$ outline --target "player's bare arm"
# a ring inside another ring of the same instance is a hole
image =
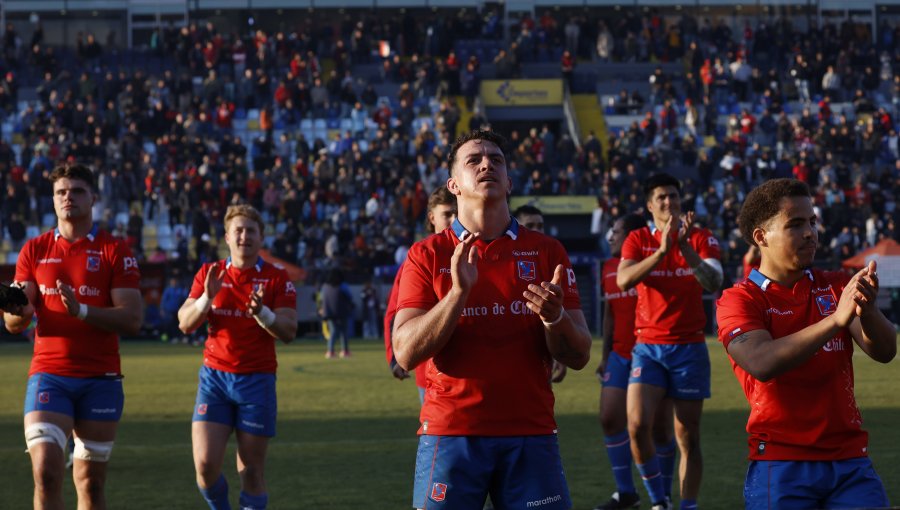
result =
[[[29,303],[23,306],[19,305],[9,304],[2,309],[5,326],[8,331],[13,334],[18,334],[25,330],[31,322],[34,311],[33,303],[35,302],[36,296],[36,287],[30,282],[20,282],[16,284],[25,294]]]
[[[268,332],[273,337],[279,339],[285,343],[289,343],[296,337],[297,324],[296,309],[288,308],[284,307],[273,310],[269,309],[264,303],[265,289],[262,285],[258,285],[256,289],[250,293],[249,299],[247,304],[248,310],[260,326]]]
[[[851,335],[862,350],[873,359],[882,363],[886,363],[892,360],[896,355],[897,350],[896,341],[896,329],[878,308],[876,303],[879,287],[876,261],[871,261],[868,266],[861,271],[862,275],[858,281],[858,289],[863,299],[857,300],[856,317],[851,323],[849,327]]]
[[[659,249],[647,257],[639,261],[623,258],[620,263],[617,269],[616,284],[621,290],[626,291],[634,287],[647,277],[665,257],[674,244],[672,238],[671,232],[673,227],[674,217],[670,217],[663,228],[660,245]]]
[[[218,263],[208,269],[204,283],[204,293],[198,298],[188,298],[178,311],[179,329],[185,333],[191,333],[200,327],[206,320],[212,301],[221,288],[225,275],[225,268],[224,263]]]
[[[479,259],[478,249],[474,245],[475,241],[481,234],[477,233],[469,236],[457,245],[451,258],[451,268],[452,286],[449,292],[430,310],[404,308],[399,310],[395,317],[392,338],[393,352],[398,365],[405,370],[411,370],[424,361],[436,355],[446,345],[455,329],[468,296],[476,282],[478,277],[477,263]]]
[[[836,311],[828,317],[797,332],[775,340],[767,330],[755,330],[746,332],[731,340],[727,348],[728,353],[739,366],[756,379],[765,382],[786,372],[806,362],[826,343],[834,337],[841,329],[849,326],[856,316],[857,304],[864,300],[858,283],[863,272],[859,271],[848,283],[840,297]]]
[[[693,230],[692,226],[694,215],[693,211],[686,214],[682,220],[677,237],[679,249],[689,266],[693,270],[694,276],[703,289],[709,292],[715,292],[721,287],[723,279],[723,270],[720,262],[715,259],[702,259],[700,256],[689,242],[690,234]]]
[[[139,289],[125,288],[111,289],[110,294],[113,307],[105,307],[89,306],[78,302],[74,287],[60,280],[57,280],[57,289],[70,316],[76,317],[93,326],[123,335],[135,335],[139,333],[143,318],[143,299]]]
[[[544,324],[548,349],[553,358],[568,367],[578,370],[582,368],[588,363],[590,356],[591,337],[581,310],[564,310],[563,303],[564,291],[560,285],[565,269],[561,263],[555,269],[551,282],[543,281],[540,285],[530,284],[523,294],[526,306],[540,317]]]

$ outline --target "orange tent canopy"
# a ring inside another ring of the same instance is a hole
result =
[[[875,246],[859,253],[843,261],[842,266],[846,268],[863,268],[866,264],[866,259],[874,255],[881,257],[890,256],[896,256],[900,257],[900,244],[892,239],[885,239],[876,244]]]
[[[304,269],[294,264],[290,263],[271,254],[268,250],[262,249],[260,251],[260,255],[265,261],[274,265],[281,265],[287,272],[289,277],[292,282],[303,281],[306,279],[307,274]]]

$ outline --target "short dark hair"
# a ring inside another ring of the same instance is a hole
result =
[[[501,135],[493,131],[477,129],[463,134],[457,138],[452,147],[448,157],[449,171],[452,176],[453,168],[458,150],[466,143],[473,140],[479,140],[488,141],[495,144],[503,153],[506,157],[506,139]]]
[[[778,214],[780,209],[779,203],[783,197],[811,197],[810,191],[807,185],[799,180],[787,178],[770,179],[748,193],[743,203],[737,220],[743,239],[751,245],[757,245],[753,238],[753,231],[763,225]]]
[[[87,183],[91,191],[95,193],[96,189],[94,174],[87,166],[76,163],[65,163],[56,167],[50,174],[49,179],[52,185],[60,179],[65,178],[79,180]]]
[[[529,204],[525,204],[520,206],[513,212],[513,216],[517,218],[521,215],[539,215],[543,216],[542,211],[538,208]]]
[[[636,214],[627,214],[621,218],[623,222],[623,230],[625,235],[633,231],[647,226],[647,220],[643,216]]]
[[[645,182],[643,186],[644,195],[648,201],[650,199],[652,191],[658,187],[673,186],[680,192],[682,188],[681,182],[679,180],[667,173],[658,173],[650,176]]]

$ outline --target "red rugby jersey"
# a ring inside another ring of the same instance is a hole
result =
[[[704,341],[703,329],[706,323],[706,319],[702,304],[702,289],[680,250],[676,245],[644,280],[637,285],[638,294],[637,311],[635,319],[635,333],[638,343],[663,344],[691,343]],[[639,262],[659,249],[662,232],[655,228],[645,227],[631,232],[623,243],[621,258]],[[687,241],[702,259],[720,259],[720,248],[718,242],[709,230],[693,228]]]
[[[604,262],[601,269],[601,287],[605,297],[608,301],[613,317],[612,350],[627,360],[632,358],[631,352],[636,341],[634,325],[637,302],[637,291],[635,287],[625,292],[618,288],[616,281],[618,266],[621,259],[614,256]]]
[[[441,351],[417,370],[424,370],[427,378],[425,400],[420,417],[422,424],[419,432],[436,435],[472,435],[495,436],[537,435],[555,433],[556,427],[553,411],[554,399],[549,380],[552,360],[546,346],[545,331],[539,317],[527,308],[522,294],[529,284],[552,280],[555,267],[562,263],[567,270],[561,285],[565,292],[564,307],[570,310],[580,309],[580,300],[573,270],[563,247],[556,239],[527,229],[521,229],[513,218],[505,235],[490,242],[479,240],[474,244],[479,248],[478,279],[469,296],[451,339]],[[451,289],[450,259],[457,244],[469,234],[457,219],[451,228],[417,243],[411,249],[404,267],[397,308],[432,309]]]
[[[275,339],[258,324],[249,312],[247,305],[250,294],[258,284],[265,287],[263,303],[274,311],[278,308],[296,308],[296,290],[284,269],[268,263],[259,258],[255,266],[242,270],[234,267],[228,259],[204,264],[195,276],[189,297],[196,299],[203,295],[206,273],[214,267],[218,271],[225,266],[226,272],[221,289],[212,301],[208,314],[209,330],[204,352],[204,365],[214,369],[235,373],[275,373],[277,368],[275,348]]]
[[[121,374],[118,340],[118,334],[91,325],[68,314],[57,289],[57,279],[73,286],[79,303],[99,307],[112,307],[111,289],[138,289],[140,277],[138,264],[126,243],[95,226],[85,238],[70,242],[60,235],[56,228],[28,241],[21,251],[16,266],[15,281],[30,282],[37,287],[37,300],[33,305],[39,318],[35,334],[34,353],[29,373],[44,372],[67,377],[85,377],[117,376]]]
[[[765,383],[753,378],[732,360],[732,367],[752,408],[746,428],[749,434],[749,458],[756,460],[790,460],[807,461],[836,460],[867,456],[867,433],[861,428],[862,420],[854,397],[853,340],[846,327],[827,342],[814,356],[803,364]],[[774,341],[803,329],[833,313],[849,276],[838,272],[809,271],[790,289],[768,279],[757,270],[752,270],[749,278],[726,290],[718,301],[717,314],[720,340],[726,348],[733,337],[754,330],[768,330]]]

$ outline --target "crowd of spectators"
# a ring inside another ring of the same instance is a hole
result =
[[[192,266],[216,255],[223,211],[231,202],[246,201],[259,208],[272,228],[267,237],[273,254],[321,275],[332,266],[371,275],[373,267],[396,264],[421,231],[427,195],[447,178],[446,153],[456,131],[488,123],[474,105],[485,57],[500,77],[516,77],[527,63],[560,54],[560,77],[591,72],[580,62],[682,62],[682,72],[666,74],[661,66],[648,77],[646,92],[625,89],[608,112],[639,115],[629,128],[611,131],[609,141],[594,133],[579,143],[549,126],[510,132],[510,172],[516,194],[597,195],[608,219],[643,209],[639,182],[653,171],[676,168],[685,176],[687,206],[727,244],[726,259],[735,263],[744,252],[734,223],[745,192],[764,178],[794,175],[814,187],[827,243],[820,253],[837,261],[886,237],[897,238],[898,136],[894,121],[900,101],[900,34],[885,25],[876,41],[851,25],[798,30],[787,20],[746,26],[738,35],[724,22],[628,11],[617,16],[561,15],[550,12],[517,20],[495,54],[457,58],[455,41],[465,38],[501,41],[505,31],[498,12],[467,10],[455,16],[346,16],[338,23],[303,22],[294,32],[246,31],[222,34],[211,22],[158,31],[146,53],[164,60],[158,69],[111,67],[103,57],[113,51],[87,33],[74,49],[46,46],[38,29],[26,48],[11,26],[6,27],[0,71],[0,115],[15,131],[0,138],[0,222],[15,246],[22,245],[28,225],[41,226],[52,209],[46,175],[57,162],[72,158],[97,168],[100,197],[96,216],[150,259]],[[143,226],[148,223],[168,225],[174,238],[172,250],[144,251]],[[396,94],[384,98],[354,70],[377,63],[377,81],[396,84]],[[20,104],[19,78],[38,70],[34,101]],[[468,125],[461,125],[457,94],[474,110]],[[332,135],[307,129],[312,118],[328,120]]]

